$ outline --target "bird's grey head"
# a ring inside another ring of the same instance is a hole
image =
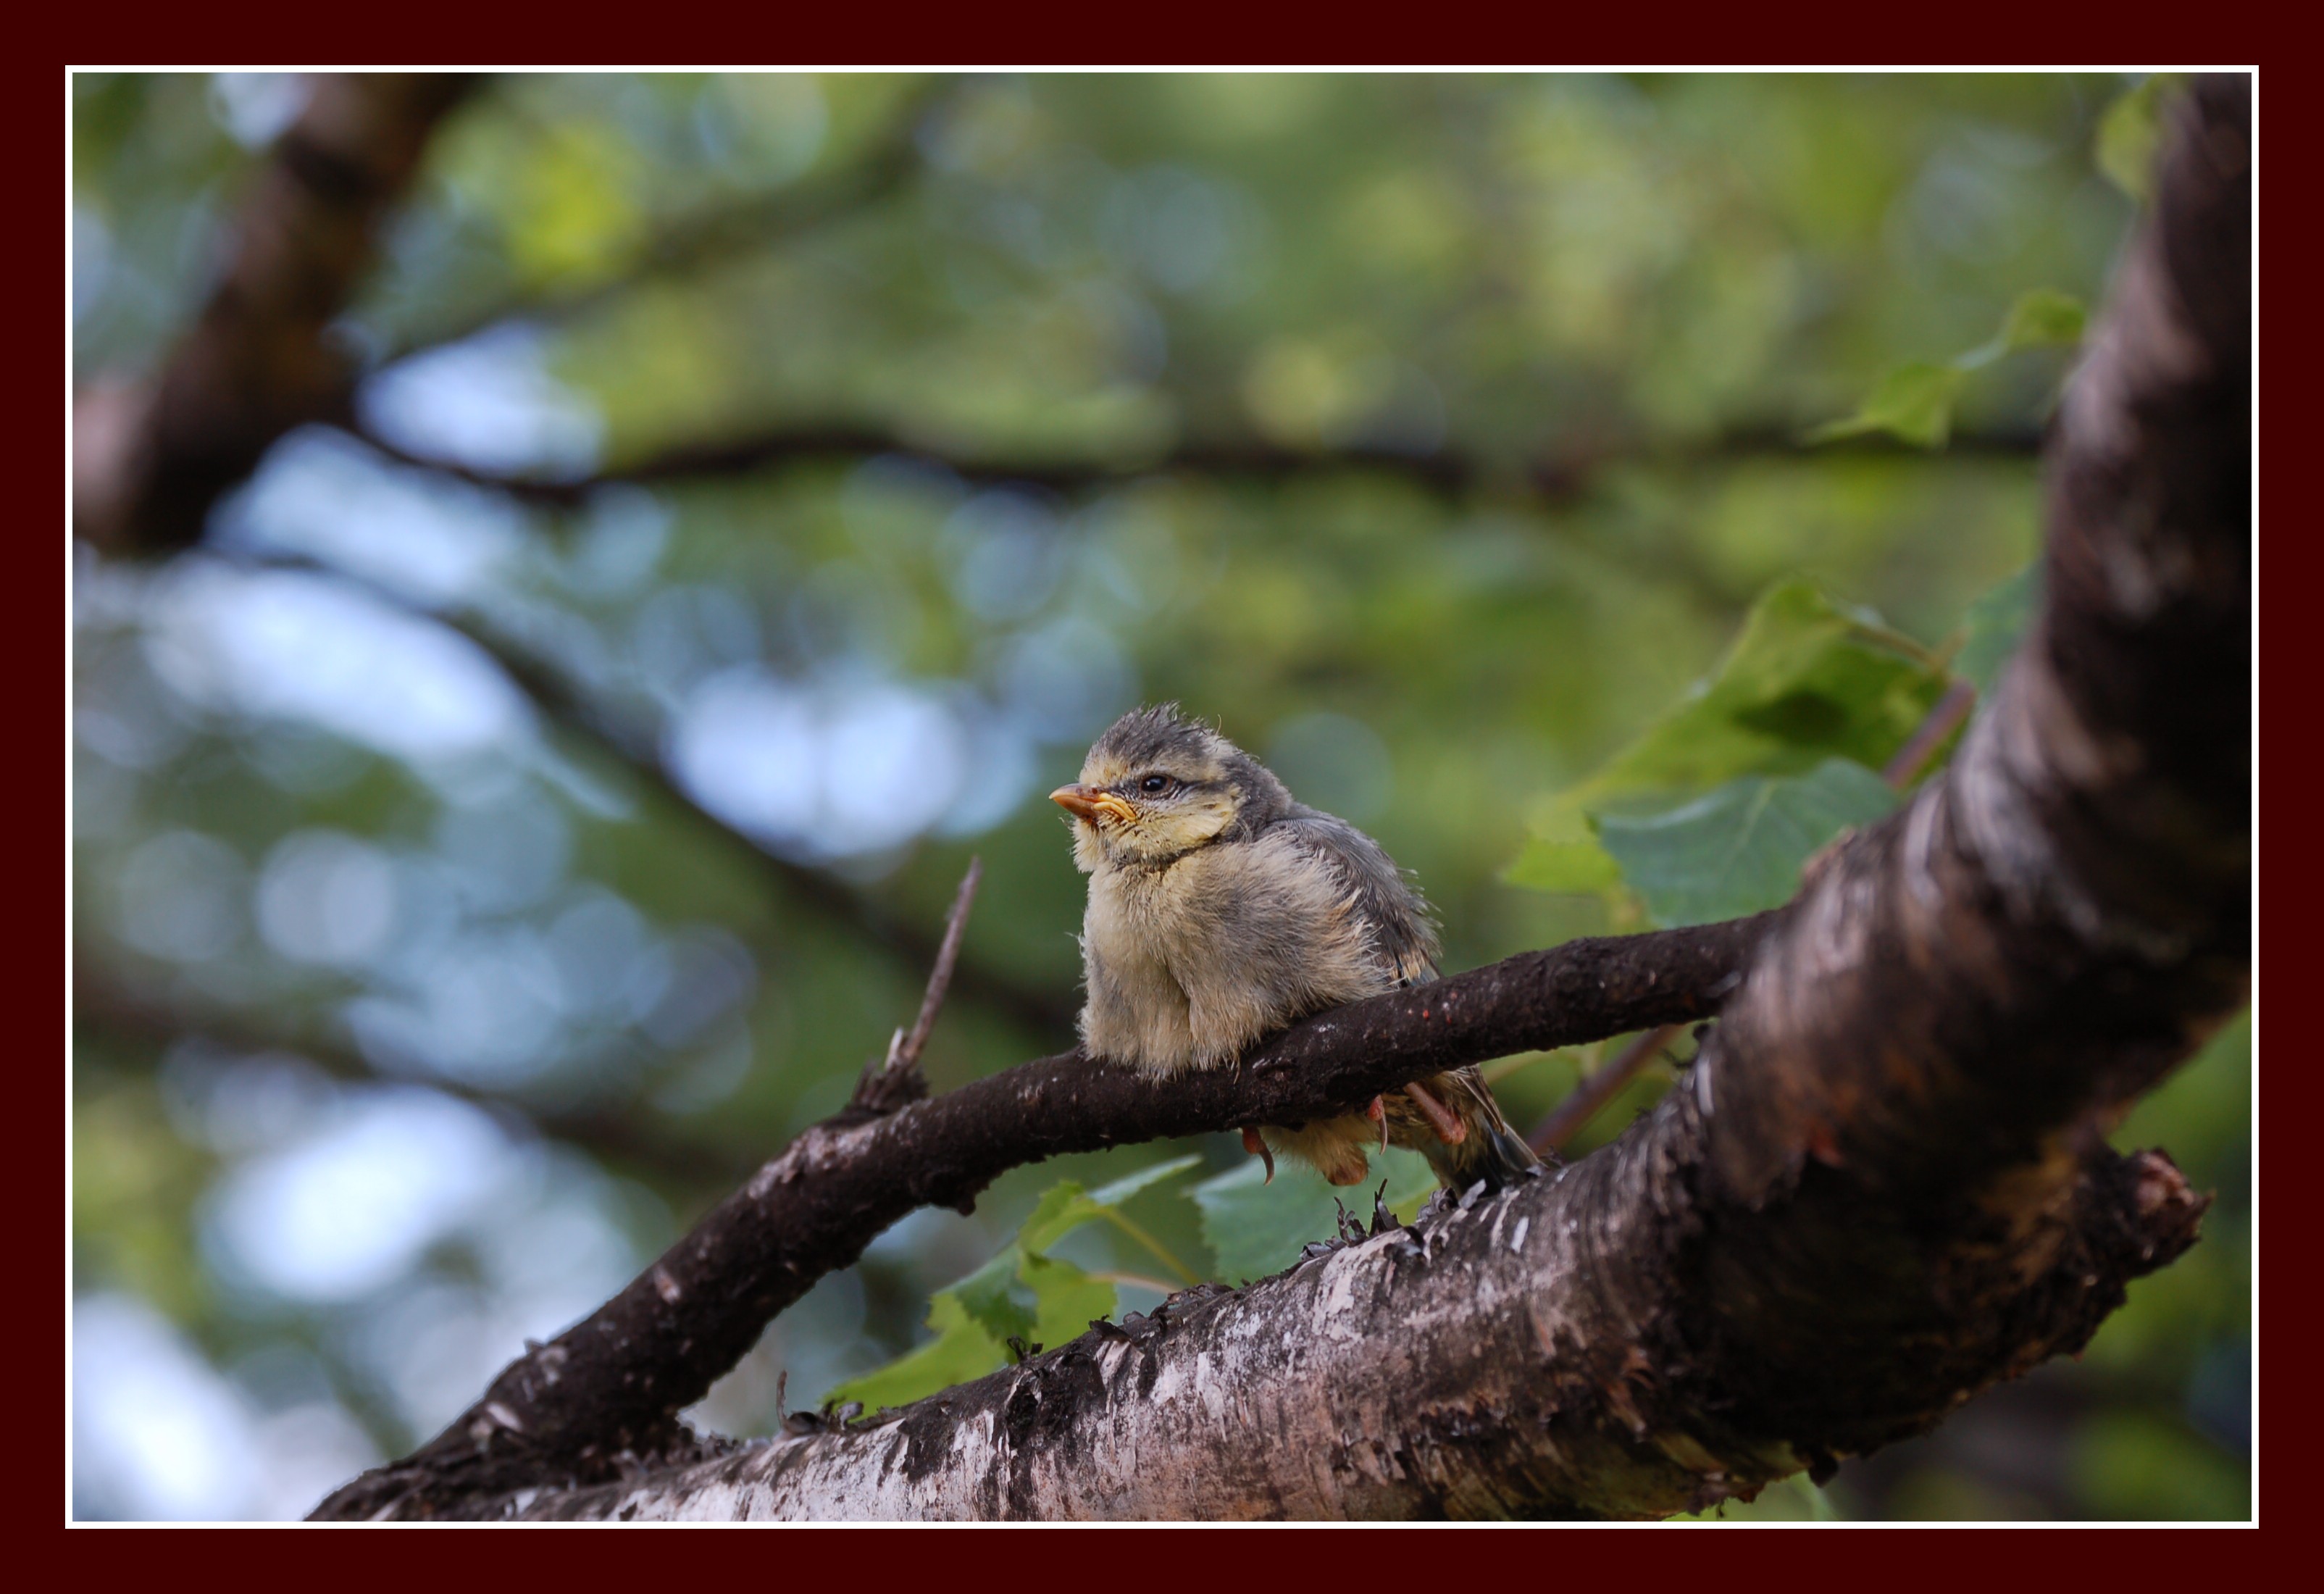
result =
[[[1174,703],[1126,714],[1098,738],[1084,761],[1079,781],[1050,794],[1073,816],[1075,862],[1085,873],[1104,866],[1159,866],[1210,843],[1247,839],[1290,808],[1291,797],[1274,775],[1217,731],[1184,716]]]

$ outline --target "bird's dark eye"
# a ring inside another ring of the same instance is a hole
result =
[[[1148,794],[1159,794],[1170,788],[1171,782],[1169,778],[1161,774],[1150,774],[1140,782],[1141,789]]]

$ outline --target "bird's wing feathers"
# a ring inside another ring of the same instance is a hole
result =
[[[1399,985],[1417,984],[1436,978],[1440,949],[1427,905],[1407,878],[1374,840],[1342,819],[1300,805],[1273,827],[1286,829],[1303,848],[1325,860],[1350,890],[1354,913],[1370,929],[1375,947]]]

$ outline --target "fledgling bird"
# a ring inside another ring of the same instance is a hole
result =
[[[1164,704],[1123,715],[1092,746],[1077,782],[1050,794],[1073,817],[1074,863],[1092,878],[1082,937],[1086,997],[1078,1025],[1085,1051],[1160,1075],[1230,1064],[1259,1038],[1314,1012],[1437,978],[1439,944],[1424,900],[1377,842],[1344,821],[1297,802],[1274,774],[1223,736]],[[1278,1151],[1313,1165],[1335,1186],[1364,1179],[1370,1147],[1391,1142],[1424,1152],[1443,1184],[1458,1191],[1481,1179],[1494,1190],[1539,1160],[1507,1123],[1478,1070],[1463,1065],[1374,1101],[1367,1112],[1288,1129],[1245,1129],[1245,1147],[1268,1157]]]

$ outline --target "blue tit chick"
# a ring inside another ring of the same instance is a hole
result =
[[[1344,821],[1296,801],[1278,778],[1222,735],[1165,704],[1123,715],[1092,746],[1077,782],[1050,794],[1072,816],[1074,864],[1092,878],[1082,936],[1086,998],[1077,1021],[1084,1051],[1159,1076],[1231,1064],[1259,1038],[1315,1012],[1437,978],[1440,948],[1425,902],[1378,843]],[[1369,1173],[1368,1147],[1392,1143],[1422,1151],[1443,1183],[1457,1191],[1480,1180],[1495,1190],[1539,1160],[1508,1124],[1478,1070],[1470,1065],[1432,1076],[1371,1103],[1368,1111],[1290,1129],[1245,1129],[1245,1147],[1268,1157],[1278,1152],[1314,1166],[1333,1185],[1356,1184]]]

